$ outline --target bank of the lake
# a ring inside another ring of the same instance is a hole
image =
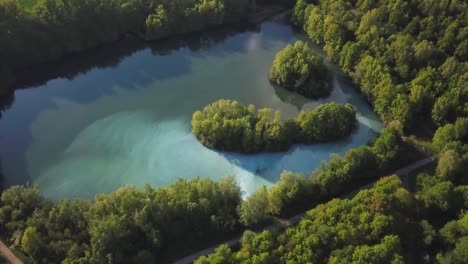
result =
[[[365,144],[373,139],[382,126],[376,115],[354,89],[335,65],[327,64],[333,75],[333,90],[330,97],[314,101],[271,85],[268,79],[268,72],[276,53],[286,45],[305,38],[301,33],[295,33],[289,25],[278,22],[263,22],[257,30],[217,36],[205,37],[195,44],[161,52],[149,47],[137,50],[110,66],[98,67],[70,79],[62,78],[53,79],[33,89],[18,90],[11,108],[4,112],[0,124],[0,156],[5,177],[4,182],[6,187],[27,182],[37,183],[44,195],[55,198],[66,197],[92,197],[95,193],[110,192],[123,185],[130,184],[141,186],[148,183],[154,186],[167,185],[181,177],[190,179],[199,176],[217,179],[231,174],[248,195],[263,184],[270,186],[274,184],[283,170],[308,173],[315,169],[322,160],[327,160],[332,153],[343,154],[350,148]],[[244,103],[281,110],[284,118],[296,116],[300,110],[313,108],[325,102],[350,103],[357,108],[358,129],[348,139],[337,142],[308,146],[298,145],[283,153],[246,155],[213,151],[202,146],[191,133],[190,121],[192,112],[220,98],[228,98]],[[311,45],[317,53],[322,54],[320,48]]]

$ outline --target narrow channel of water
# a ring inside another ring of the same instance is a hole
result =
[[[216,179],[229,175],[233,175],[247,195],[263,184],[270,186],[276,182],[283,170],[308,173],[314,170],[322,160],[327,160],[332,153],[343,154],[350,148],[365,144],[375,136],[382,126],[377,117],[359,95],[349,84],[335,65],[328,65],[332,71],[334,88],[330,97],[319,101],[312,101],[271,85],[268,80],[268,72],[276,53],[286,45],[304,37],[294,32],[290,26],[279,22],[265,22],[255,31],[240,32],[226,37],[205,38],[189,48],[183,47],[156,53],[155,49],[143,48],[124,58],[113,66],[96,68],[69,79],[61,78],[53,79],[38,87],[16,91],[13,107],[4,112],[0,124],[0,154],[6,186],[28,182],[37,183],[44,195],[54,198],[69,197],[92,197],[95,193],[110,192],[123,185],[132,184],[138,186],[149,184],[154,187],[169,184],[180,178],[190,179],[198,176]],[[191,133],[190,121],[193,112],[220,98],[237,100],[243,103],[281,110],[285,118],[296,116],[300,110],[313,108],[325,102],[352,103],[357,108],[359,125],[355,133],[348,139],[338,142],[308,146],[298,145],[284,153],[247,155],[218,152],[203,147]],[[318,53],[322,53],[318,47],[314,47]]]

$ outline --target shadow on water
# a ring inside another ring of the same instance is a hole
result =
[[[276,183],[280,178],[281,173],[286,170],[291,170],[288,168],[293,168],[297,169],[292,173],[301,173],[307,176],[311,174],[314,170],[318,168],[321,162],[326,162],[331,156],[336,154],[342,156],[351,148],[355,148],[369,143],[379,134],[367,123],[359,122],[357,127],[353,133],[348,137],[339,141],[319,143],[307,145],[301,144],[293,145],[287,152],[248,154],[243,154],[232,152],[217,152],[230,162],[243,169],[272,183]]]
[[[56,61],[28,67],[21,69],[15,70],[15,75],[22,78],[17,78],[14,88],[19,89],[41,86],[51,79],[64,78],[71,80],[94,69],[113,68],[117,67],[124,59],[142,50],[149,49],[153,55],[160,56],[168,55],[175,51],[185,48],[193,52],[203,49],[208,49],[216,45],[221,44],[228,38],[244,32],[260,32],[260,25],[251,26],[231,27],[225,29],[211,30],[206,32],[190,34],[151,42],[147,42],[139,39],[133,36],[128,36],[118,42],[66,56]],[[165,74],[157,74],[156,78],[171,77]],[[231,51],[243,52],[233,45]],[[188,69],[188,67],[181,67],[180,71]]]
[[[191,72],[189,62],[185,56],[178,56],[169,62],[163,57],[181,49],[186,49],[191,53],[204,49],[209,49],[217,45],[221,47],[227,39],[237,35],[225,46],[216,50],[209,55],[222,56],[226,53],[236,52],[241,53],[248,52],[248,48],[237,44],[249,35],[239,33],[259,33],[262,29],[262,25],[244,25],[242,26],[232,26],[221,29],[217,29],[150,42],[143,41],[133,36],[128,36],[117,42],[66,56],[55,61],[13,70],[13,75],[16,76],[13,86],[5,92],[0,93],[0,113],[8,109],[14,102],[15,90],[39,87],[54,79],[63,79],[72,80],[95,69],[109,69],[118,67],[125,59],[137,53],[147,50],[154,56],[161,56],[160,61],[148,58],[147,63],[151,63],[149,66],[140,60],[135,64],[131,65],[124,70],[135,72],[143,68],[147,74],[137,81],[137,85],[142,86],[155,80],[174,77]],[[283,30],[282,34],[288,34],[287,30],[266,26],[267,30]],[[159,67],[170,63],[173,67]],[[115,76],[116,81],[119,82],[119,76]],[[152,68],[155,72],[146,72]],[[196,56],[203,56],[202,53]]]
[[[301,96],[294,92],[290,91],[275,84],[272,84],[275,93],[279,99],[283,102],[293,105],[297,108],[298,111],[301,111],[304,107],[304,106],[310,102],[310,100],[302,96]]]
[[[293,152],[292,147],[288,152],[274,153],[245,154],[241,154],[232,152],[220,152],[218,153],[231,163],[257,176],[259,176],[272,183],[276,182],[279,176],[273,168],[272,165],[275,164],[279,164],[283,157]]]

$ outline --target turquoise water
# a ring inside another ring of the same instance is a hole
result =
[[[294,33],[290,26],[277,22],[265,22],[255,31],[239,32],[217,40],[204,39],[205,44],[197,48],[179,48],[160,53],[146,47],[124,58],[115,66],[92,69],[71,79],[56,78],[37,88],[16,91],[15,101],[11,108],[4,112],[0,125],[0,153],[7,186],[29,182],[38,184],[43,194],[51,198],[72,197],[92,197],[97,193],[110,192],[121,186],[129,184],[142,186],[148,183],[153,187],[170,184],[180,178],[190,179],[198,176],[216,179],[229,175],[233,175],[247,196],[263,184],[270,186],[277,181],[282,171],[288,170],[307,174],[314,170],[322,160],[327,160],[332,153],[342,154],[351,148],[365,144],[375,136],[382,126],[377,117],[348,83],[336,66],[328,64],[333,73],[333,91],[330,97],[317,101],[313,101],[271,85],[268,80],[268,72],[276,53],[286,45],[304,37],[300,34]],[[192,113],[213,101],[221,98],[238,100],[242,103],[281,110],[284,118],[294,117],[301,109],[309,109],[326,102],[352,103],[357,108],[359,125],[355,133],[346,140],[332,143],[307,146],[299,145],[284,153],[247,155],[214,151],[206,148],[199,143],[192,134],[190,124]]]

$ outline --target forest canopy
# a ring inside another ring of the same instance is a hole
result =
[[[323,58],[313,54],[306,42],[298,41],[293,45],[288,45],[277,54],[270,71],[270,80],[282,87],[300,94],[306,97],[313,98],[324,97],[330,94],[331,90],[331,84],[330,75],[327,69],[323,63]]]
[[[138,35],[148,39],[156,39],[178,34],[196,31],[207,27],[245,20],[248,9],[248,0],[92,0],[88,1],[76,0],[39,0],[34,3],[15,0],[0,0],[0,63],[11,68],[39,63],[55,59],[67,53],[76,52],[105,43],[109,43],[117,40],[128,34]]]
[[[236,101],[226,100],[219,100],[207,106],[203,110],[195,112],[192,119],[192,129],[195,136],[207,147],[221,150],[247,153],[281,151],[287,150],[293,144],[302,143],[309,144],[337,140],[349,136],[356,126],[356,111],[351,104],[342,105],[331,103],[321,105],[313,110],[301,112],[297,118],[282,122],[280,112],[269,108],[264,108],[257,111],[253,105],[245,106]]]
[[[394,121],[399,122],[402,128],[407,130],[416,127],[422,123],[440,126],[454,122],[457,117],[468,116],[468,26],[466,17],[467,1],[394,0],[362,1],[330,0],[315,1],[298,0],[294,9],[292,20],[295,25],[303,28],[312,41],[324,46],[325,53],[333,60],[353,79],[364,95],[373,105],[374,109],[387,124]]]
[[[298,0],[292,18],[295,25],[303,28],[312,41],[323,46],[325,51],[353,80],[386,124],[392,124],[370,145],[352,149],[342,156],[334,155],[309,176],[284,172],[276,185],[269,189],[263,187],[246,199],[241,200],[241,191],[231,177],[217,182],[201,179],[181,180],[170,186],[156,189],[126,186],[109,194],[98,195],[94,202],[68,199],[54,201],[42,197],[37,186],[16,186],[2,193],[0,200],[0,236],[25,256],[25,261],[44,263],[150,263],[200,247],[202,242],[225,238],[246,227],[258,227],[277,217],[325,202],[309,212],[299,225],[284,231],[245,232],[238,251],[221,245],[214,254],[199,259],[196,263],[301,263],[305,262],[352,263],[403,263],[411,252],[417,263],[468,263],[468,190],[466,173],[468,166],[468,65],[467,1],[399,0]],[[117,39],[128,34],[137,34],[151,40],[244,18],[248,0],[39,0],[36,5],[30,1],[0,0],[0,77],[4,85],[15,81],[7,65],[22,66],[41,62]],[[276,151],[298,142],[311,143],[341,138],[351,133],[355,123],[355,113],[351,106],[328,104],[300,114],[296,119],[282,121],[279,113],[271,109],[260,109],[225,100],[215,103],[196,113],[192,125],[196,136],[209,147],[245,152]],[[439,155],[435,167],[418,175],[412,195],[396,176],[384,178],[371,189],[361,192],[352,199],[330,200],[392,171],[407,161],[403,141],[393,124],[408,131],[416,126],[429,124],[436,130],[432,143]],[[307,75],[302,62],[287,69],[279,69],[289,63],[289,56],[281,57],[277,71],[301,73],[292,79],[293,84]],[[291,47],[288,52],[295,62],[300,58]]]
[[[219,263],[403,263],[402,241],[400,237],[403,233],[408,223],[405,214],[412,208],[413,202],[410,193],[402,187],[402,183],[396,175],[379,180],[372,189],[362,191],[354,198],[350,200],[341,200],[335,199],[308,212],[303,220],[295,227],[289,228],[282,232],[265,230],[259,233],[246,231],[242,237],[240,250],[234,251],[226,246],[221,246],[212,254],[206,257],[202,257],[194,263],[198,264]]]

